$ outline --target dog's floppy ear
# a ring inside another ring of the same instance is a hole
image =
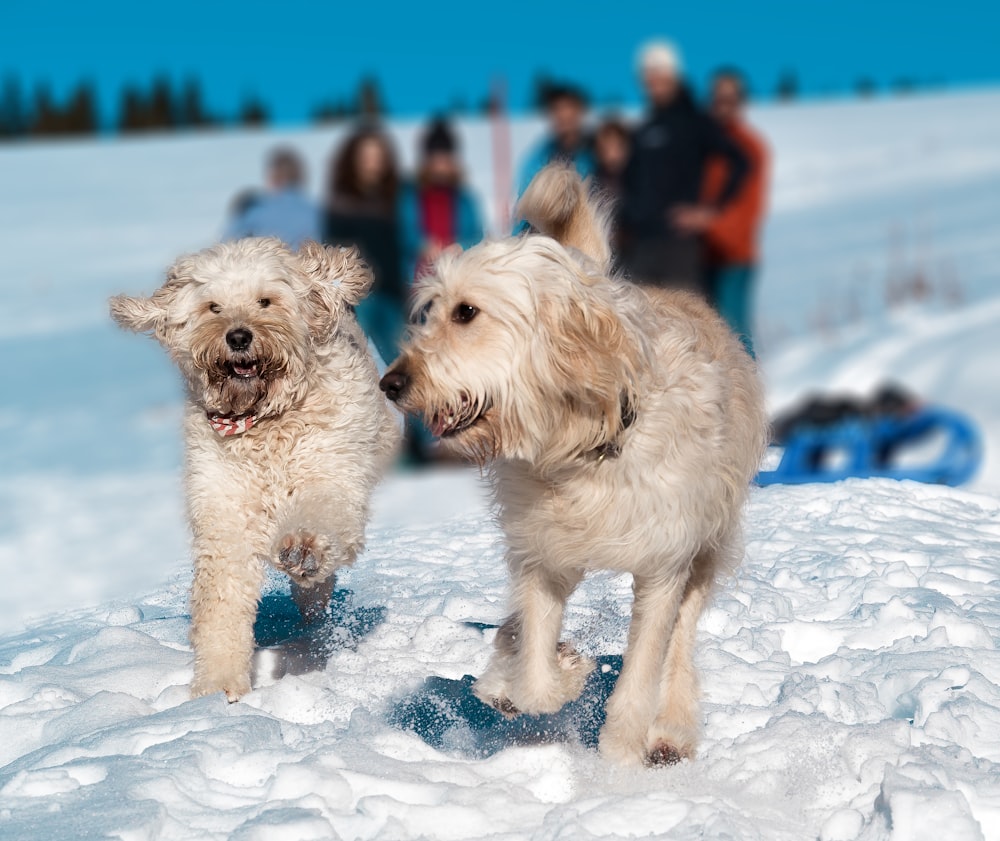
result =
[[[540,314],[553,384],[576,415],[588,418],[586,434],[590,440],[580,442],[587,450],[615,439],[622,429],[624,415],[634,407],[637,370],[639,366],[639,351],[611,304],[603,296],[583,287],[576,295],[541,301]]]
[[[298,253],[302,269],[311,280],[332,286],[346,304],[353,306],[360,302],[368,293],[372,285],[373,277],[371,270],[361,257],[359,250],[355,247],[341,247],[327,246],[311,241],[305,241],[301,246]]]
[[[118,295],[111,298],[109,302],[110,314],[117,324],[125,329],[140,333],[153,331],[162,320],[165,314],[161,306],[152,298],[123,295]]]
[[[125,295],[118,295],[111,298],[109,302],[110,314],[117,324],[123,328],[140,333],[152,333],[159,341],[164,339],[168,309],[178,290],[189,281],[188,265],[185,258],[181,258],[169,269],[165,283],[149,297],[137,297]]]
[[[306,300],[309,314],[307,318],[311,332],[315,339],[321,342],[327,341],[335,328],[344,307],[356,305],[366,296],[373,282],[372,272],[362,258],[357,248],[331,247],[308,240],[301,245],[297,255],[303,275],[307,282]]]

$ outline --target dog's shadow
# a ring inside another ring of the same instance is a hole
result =
[[[388,721],[393,726],[413,732],[429,745],[439,750],[474,758],[486,758],[510,746],[565,742],[577,742],[590,749],[597,749],[599,730],[605,721],[605,705],[614,688],[622,667],[622,656],[602,655],[596,658],[597,664],[589,676],[579,698],[563,707],[558,713],[538,716],[524,715],[508,719],[476,697],[471,690],[475,679],[471,674],[455,680],[434,676],[427,678],[419,689],[396,702],[389,712]],[[476,623],[466,623],[482,630],[492,627]]]
[[[270,593],[262,596],[254,626],[255,648],[252,664],[252,683],[255,688],[271,685],[287,675],[298,675],[323,670],[334,653],[340,650],[357,648],[358,643],[385,621],[386,607],[355,607],[351,590],[338,590],[333,593],[326,616],[315,622],[306,624],[288,593]]]

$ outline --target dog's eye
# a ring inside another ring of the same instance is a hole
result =
[[[209,303],[209,310],[213,313],[217,314],[221,312],[221,306],[215,303]]]
[[[470,322],[475,318],[479,311],[476,307],[466,303],[459,303],[454,309],[452,313],[452,320],[457,323],[466,324]]]
[[[261,298],[258,302],[261,308],[268,308],[271,304],[271,300],[268,298]]]

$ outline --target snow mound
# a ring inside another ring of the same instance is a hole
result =
[[[757,490],[749,506],[747,560],[704,617],[698,655],[705,695],[705,736],[698,760],[655,772],[612,768],[575,740],[505,748],[485,758],[434,747],[388,721],[398,699],[418,693],[429,675],[456,680],[482,669],[489,654],[490,624],[502,619],[505,579],[500,538],[474,473],[456,472],[403,482],[412,498],[441,495],[460,502],[461,512],[445,522],[421,522],[418,510],[404,525],[384,506],[372,529],[369,553],[344,577],[327,638],[325,667],[267,683],[233,706],[220,696],[188,700],[185,686],[191,675],[184,579],[137,600],[50,623],[0,640],[0,835],[26,841],[96,834],[128,838],[349,838],[402,839],[671,837],[874,839],[1000,838],[1000,614],[1000,504],[987,497],[908,483],[876,482]],[[625,643],[629,607],[627,578],[598,574],[571,601],[565,633],[590,654],[619,654]],[[257,635],[278,634],[291,605],[276,579],[264,601]]]

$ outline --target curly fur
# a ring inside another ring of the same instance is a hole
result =
[[[479,697],[507,714],[553,712],[579,694],[592,663],[559,641],[564,603],[587,571],[604,568],[633,574],[635,600],[623,671],[609,703],[600,741],[602,753],[622,763],[668,763],[694,754],[700,725],[697,682],[692,660],[696,624],[717,574],[739,562],[741,510],[767,440],[762,391],[754,364],[722,322],[701,300],[683,293],[644,289],[610,275],[605,216],[573,172],[551,166],[538,175],[521,202],[521,211],[541,234],[482,244],[461,255],[444,257],[416,291],[415,312],[421,315],[382,384],[406,411],[421,413],[452,450],[491,465],[512,580],[512,615],[498,634],[491,664],[474,688]]]
[[[295,254],[274,238],[259,238],[227,243],[176,260],[162,286],[149,297],[116,296],[110,303],[112,316],[124,328],[154,335],[182,372],[186,389],[185,420],[187,509],[194,540],[195,571],[191,602],[191,639],[195,654],[193,696],[223,691],[232,702],[249,691],[254,623],[266,561],[291,576],[293,597],[306,619],[316,618],[326,609],[338,568],[352,563],[362,546],[371,492],[394,448],[398,431],[376,386],[377,373],[350,307],[365,297],[372,276],[355,249],[335,249],[308,242]],[[208,415],[236,416],[254,413],[255,423],[245,434],[221,438],[209,424]],[[233,329],[250,330],[253,339],[248,347],[234,352],[225,337]],[[255,366],[253,376],[234,376],[232,364]]]

